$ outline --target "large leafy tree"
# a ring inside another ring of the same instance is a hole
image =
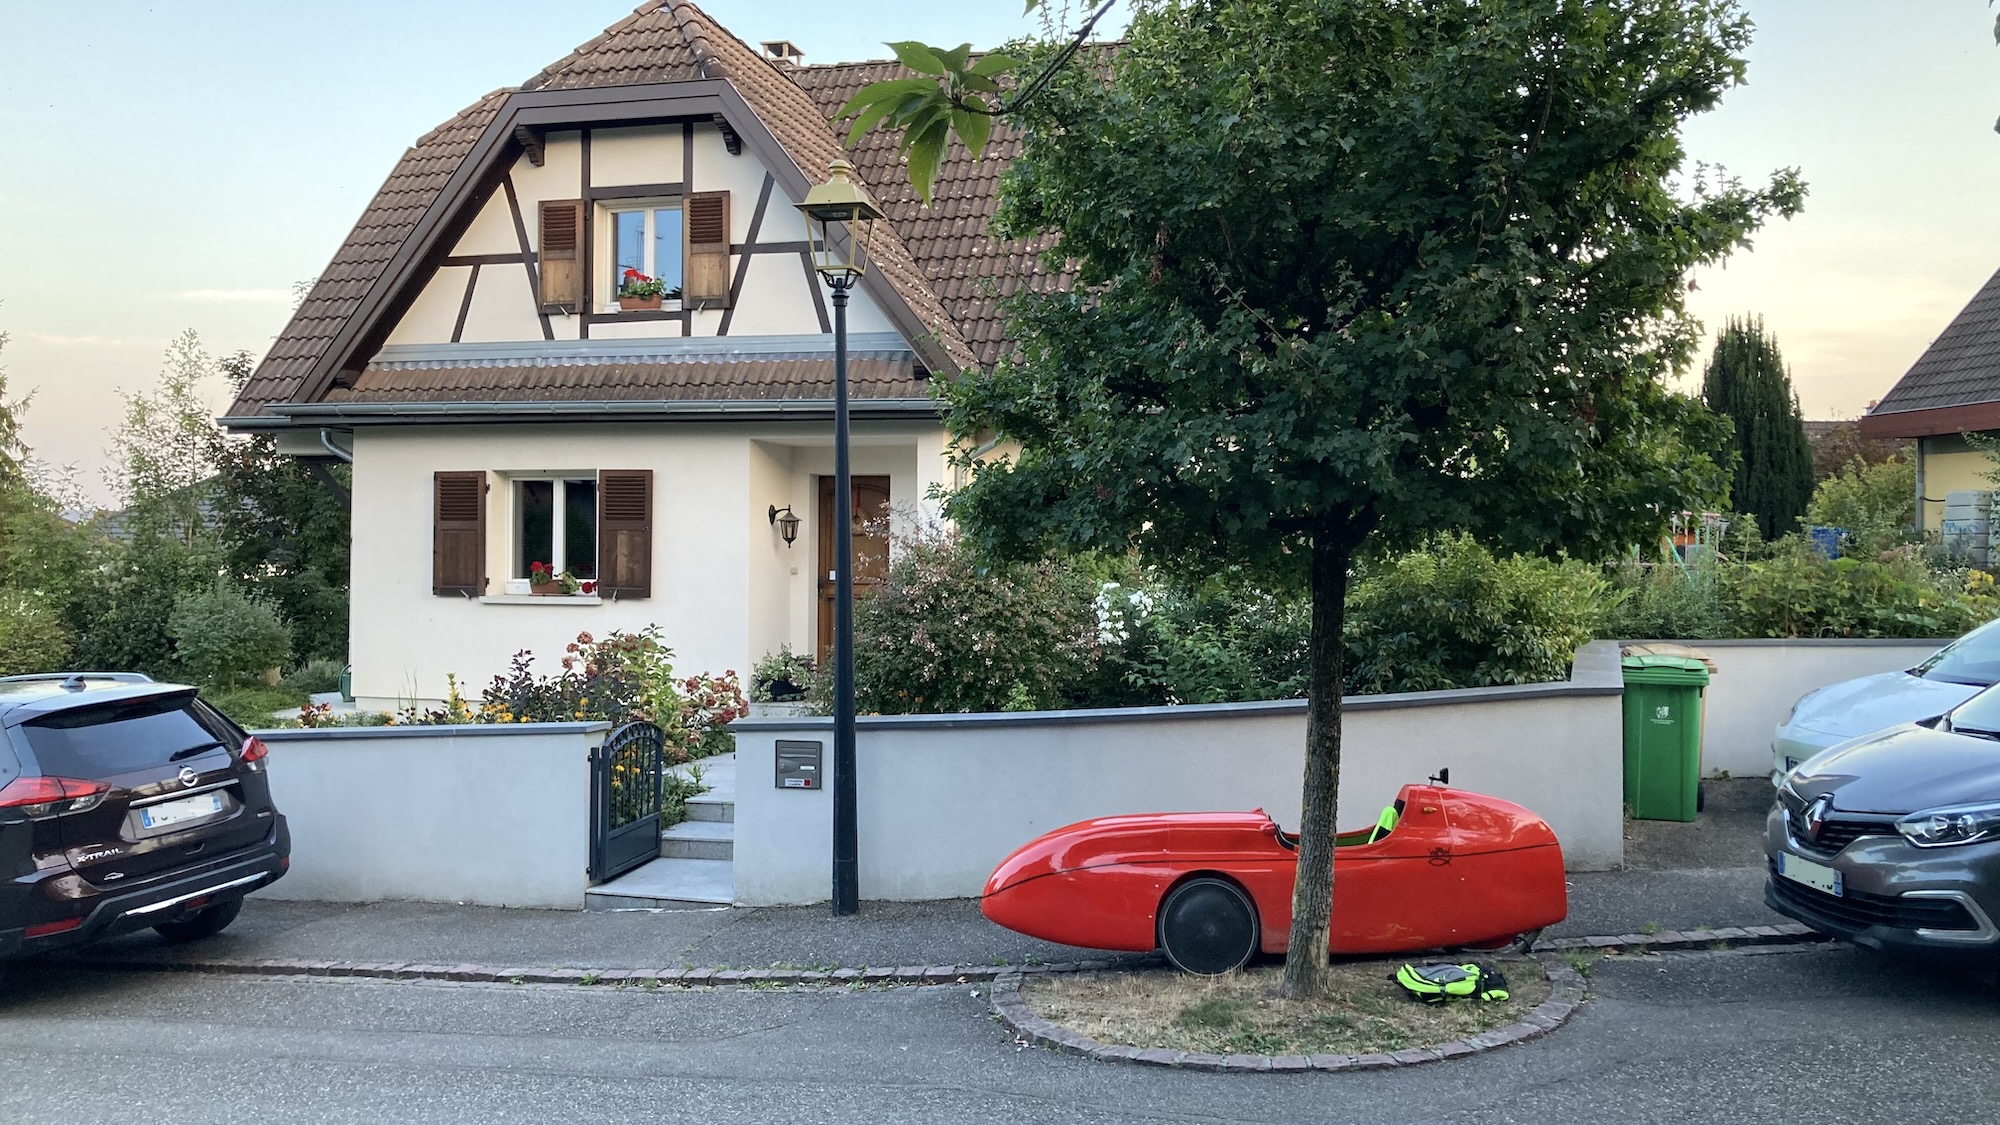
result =
[[[1709,408],[1729,418],[1734,426],[1729,446],[1736,459],[1730,499],[1735,510],[1754,517],[1764,538],[1772,539],[1792,530],[1812,499],[1815,478],[1812,452],[1789,375],[1774,339],[1766,332],[1761,320],[1730,320],[1720,334],[1704,372],[1703,397]]]
[[[948,511],[989,550],[1025,554],[1046,546],[1130,550],[1190,572],[1233,563],[1309,586],[1313,609],[1303,819],[1290,948],[1327,949],[1340,744],[1343,607],[1351,562],[1366,543],[1403,547],[1443,529],[1463,529],[1506,550],[1605,552],[1657,532],[1665,512],[1720,490],[1719,429],[1698,403],[1667,391],[1663,377],[1688,363],[1695,336],[1681,306],[1688,270],[1723,257],[1768,216],[1793,212],[1804,192],[1791,172],[1758,187],[1675,185],[1684,163],[1678,125],[1741,79],[1749,24],[1727,0],[1181,0],[1140,6],[1124,46],[1100,68],[1063,68],[1015,110],[1025,141],[1004,188],[1001,234],[1054,236],[1051,256],[1076,268],[1073,291],[1024,296],[1013,305],[1017,352],[991,372],[968,374],[946,389],[954,430],[1019,443],[1015,457],[978,463]],[[1287,958],[1284,989],[1292,997],[1324,992],[1328,961],[1320,955]]]

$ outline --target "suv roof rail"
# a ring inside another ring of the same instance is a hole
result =
[[[0,678],[0,683],[61,681],[66,684],[74,681],[80,689],[84,681],[95,680],[129,683],[150,683],[155,681],[145,674],[133,672],[106,672],[80,671],[15,675]]]

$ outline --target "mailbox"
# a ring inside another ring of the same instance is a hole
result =
[[[776,787],[783,789],[822,789],[822,742],[779,740],[776,744]]]

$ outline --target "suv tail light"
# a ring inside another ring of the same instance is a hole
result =
[[[246,737],[240,751],[239,762],[253,769],[258,769],[257,764],[265,759],[269,752],[267,746],[254,736]]]
[[[0,789],[0,808],[20,808],[27,816],[35,818],[85,811],[102,802],[110,788],[101,782],[55,777],[20,777]]]

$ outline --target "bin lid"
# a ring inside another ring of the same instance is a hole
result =
[[[1658,654],[1636,654],[1622,657],[1623,680],[1627,683],[1706,686],[1710,681],[1708,665],[1701,658]]]
[[[1703,650],[1674,642],[1622,642],[1620,646],[1621,656],[1658,655],[1698,658],[1704,662],[1711,677],[1717,674],[1719,669],[1713,658]]]

